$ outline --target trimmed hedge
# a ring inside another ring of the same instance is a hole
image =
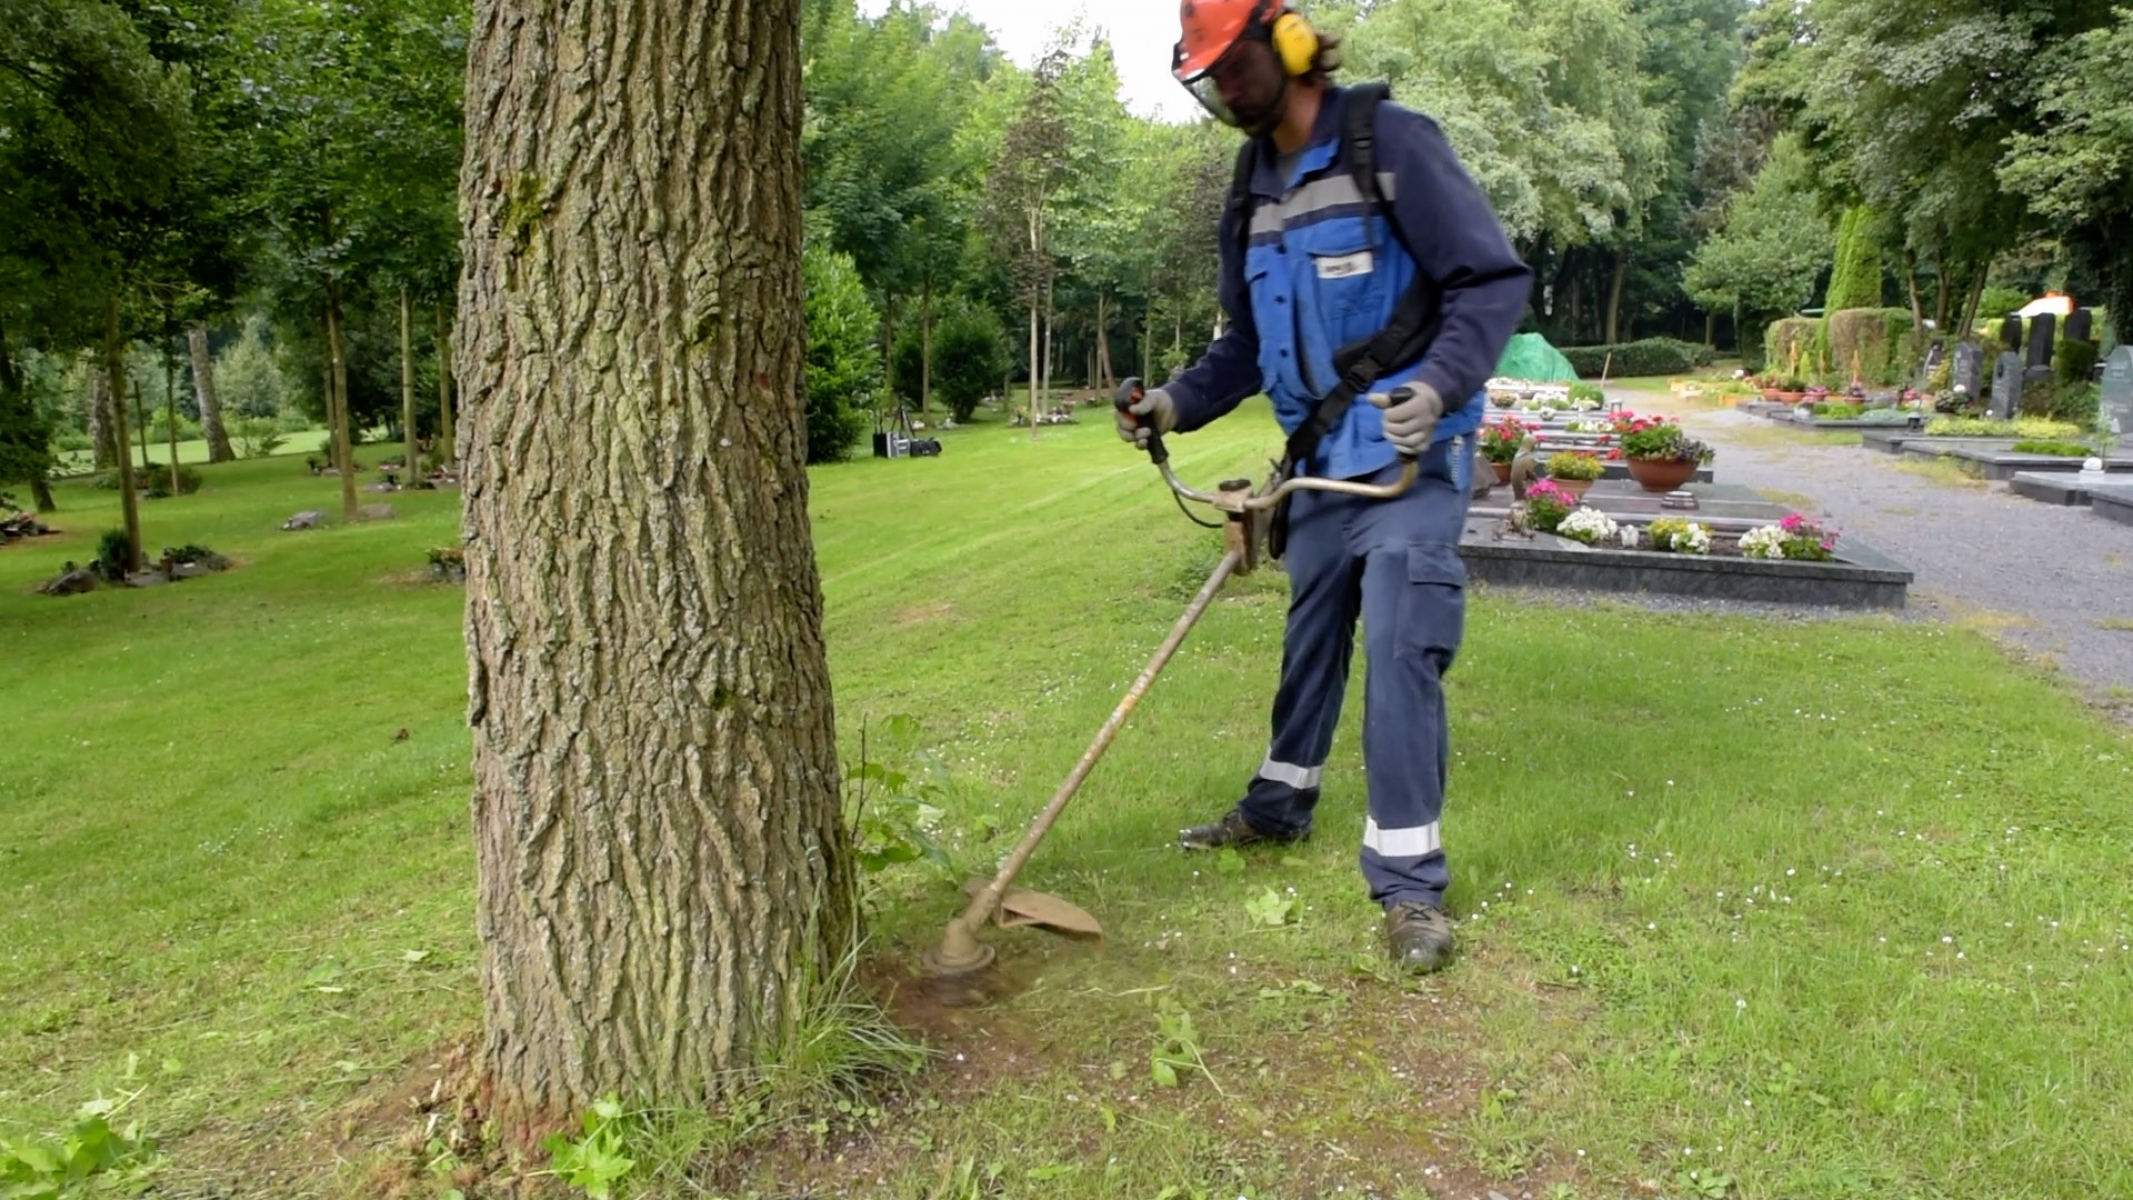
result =
[[[1861,308],[1841,310],[1821,319],[1794,317],[1772,322],[1765,334],[1766,369],[1773,374],[1796,374],[1805,381],[1838,386],[1850,384],[1856,356],[1860,381],[1873,387],[1906,383],[1916,372],[1920,363],[1912,345],[1913,320],[1908,310],[1896,308]]]
[[[1652,338],[1621,344],[1561,348],[1561,352],[1581,377],[1598,378],[1605,369],[1610,378],[1683,374],[1712,362],[1710,347],[1670,338]]]
[[[1831,380],[1849,384],[1857,357],[1860,381],[1870,385],[1894,385],[1905,381],[1915,374],[1920,363],[1911,345],[1913,321],[1909,310],[1893,308],[1863,308],[1838,311],[1826,317],[1827,370]]]
[[[1815,369],[1815,350],[1821,323],[1813,318],[1791,317],[1773,322],[1765,332],[1765,369],[1774,374],[1797,374],[1803,377],[1811,376]],[[1797,351],[1798,362],[1793,361]]]

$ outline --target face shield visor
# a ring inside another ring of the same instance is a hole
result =
[[[1269,132],[1279,116],[1288,81],[1264,27],[1255,25],[1236,39],[1215,61],[1199,72],[1177,75],[1181,83],[1214,118],[1255,136]],[[1183,44],[1174,51],[1174,75],[1183,68]]]

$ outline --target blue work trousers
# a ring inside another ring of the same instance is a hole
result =
[[[1310,829],[1324,767],[1341,715],[1359,616],[1363,626],[1366,661],[1363,748],[1368,787],[1368,814],[1359,863],[1372,898],[1384,905],[1417,899],[1440,907],[1450,878],[1439,832],[1448,773],[1448,726],[1442,679],[1456,658],[1464,631],[1466,571],[1457,550],[1468,508],[1474,456],[1473,438],[1459,437],[1434,445],[1420,460],[1417,482],[1397,499],[1375,500],[1310,490],[1293,494],[1285,562],[1291,587],[1280,682],[1272,710],[1270,750],[1239,807],[1251,825],[1270,834],[1298,834]],[[1398,477],[1397,463],[1369,478],[1382,483]]]

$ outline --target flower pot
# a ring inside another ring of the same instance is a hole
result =
[[[1581,501],[1594,482],[1590,480],[1576,480],[1555,479],[1551,481],[1575,498]]]
[[[1788,391],[1778,393],[1776,398],[1780,401],[1789,405],[1797,405],[1806,398],[1806,391]]]
[[[1490,465],[1499,484],[1508,484],[1510,480],[1510,474],[1513,463],[1507,462],[1499,462],[1491,461]]]
[[[1693,480],[1699,465],[1692,460],[1674,460],[1643,458],[1632,458],[1627,461],[1627,468],[1630,475],[1645,491],[1659,493],[1673,492]]]

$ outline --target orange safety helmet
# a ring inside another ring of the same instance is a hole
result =
[[[1309,75],[1319,64],[1321,42],[1309,23],[1283,0],[1180,0],[1181,37],[1173,48],[1173,74],[1213,116],[1226,123],[1258,133],[1279,112],[1290,79]],[[1246,44],[1256,41],[1269,48],[1263,66],[1256,65]],[[1246,107],[1239,111],[1222,93],[1224,77]]]
[[[1180,11],[1181,35],[1173,50],[1173,73],[1180,82],[1189,82],[1209,69],[1254,26],[1267,27],[1281,6],[1273,0],[1181,0]]]

